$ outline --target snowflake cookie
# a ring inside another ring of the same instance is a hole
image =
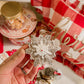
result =
[[[31,36],[31,41],[29,45],[29,47],[30,48],[26,49],[26,53],[31,55],[31,59],[35,60],[35,65],[40,64],[42,65],[46,63],[45,62],[51,63],[51,59],[55,57],[56,57],[55,52],[61,49],[60,45],[60,41],[57,39],[51,40],[51,35],[45,35],[45,36],[40,34],[39,37],[37,37],[34,35]]]

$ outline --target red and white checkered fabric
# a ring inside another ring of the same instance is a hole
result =
[[[81,10],[80,8],[79,10],[78,5],[80,2],[77,0],[31,0],[31,4],[35,7],[37,8],[37,12],[38,12],[43,15],[44,20],[47,22],[48,26],[49,26],[53,29],[54,28],[60,28],[62,30],[57,37],[60,40],[61,44],[61,50],[55,54],[57,54],[56,60],[58,60],[58,61],[63,63],[68,66],[73,70],[79,75],[84,78],[84,18],[83,11],[84,11],[83,6]]]
[[[84,7],[81,8],[83,9],[79,9],[78,7],[79,1],[77,0],[31,0],[31,4],[35,7],[37,8],[37,12],[38,12],[43,15],[44,20],[47,22],[48,26],[52,27],[51,28],[51,29],[56,28],[60,28],[62,30],[57,37],[60,40],[61,44],[61,50],[56,53],[56,55],[57,55],[55,59],[60,62],[63,63],[68,66],[75,72],[79,75],[84,78],[84,53],[83,55],[84,51],[84,14],[83,16],[84,12],[84,8],[83,10]],[[3,39],[1,34],[0,36],[0,53],[4,52],[3,51]],[[70,55],[72,56],[69,56]]]

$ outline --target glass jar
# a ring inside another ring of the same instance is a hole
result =
[[[37,21],[33,21],[31,20],[34,19],[36,20],[37,18],[35,14],[31,9],[27,8],[26,8],[23,6],[21,6],[23,5],[17,2],[8,2],[4,4],[1,8],[1,10],[3,10],[4,6],[5,5],[9,3],[18,4],[20,5],[20,8],[17,9],[20,10],[16,13],[15,11],[13,14],[6,14],[3,12],[9,13],[11,12],[3,11],[2,11],[2,15],[4,15],[6,20],[5,20],[4,24],[0,26],[0,33],[5,36],[5,37],[14,39],[21,38],[22,38],[32,33],[36,27],[37,23]],[[11,4],[7,5],[8,6]]]
[[[5,22],[8,27],[8,28],[13,29],[18,29],[22,28],[22,27],[25,22],[25,18],[22,11],[22,7],[19,2],[8,2],[4,4],[1,8],[1,15],[2,15],[6,18]]]

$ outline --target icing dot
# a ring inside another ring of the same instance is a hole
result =
[[[43,51],[42,49],[41,51]]]

